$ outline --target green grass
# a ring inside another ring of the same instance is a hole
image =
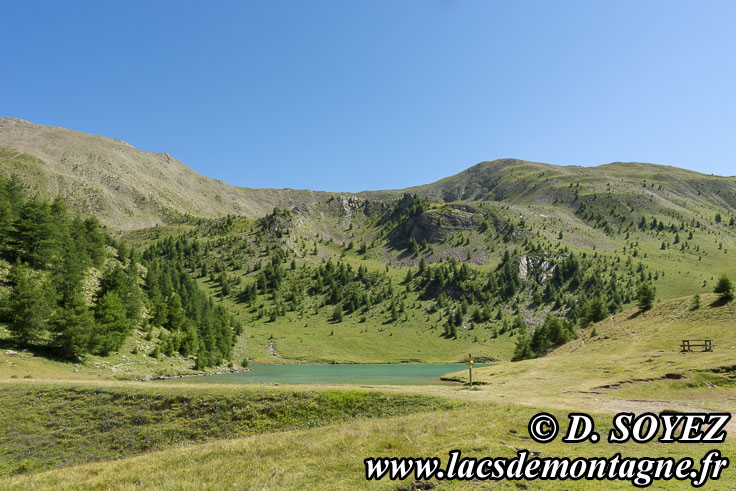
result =
[[[411,394],[394,394],[343,390],[339,391],[298,391],[239,389],[177,389],[159,388],[25,384],[17,385],[1,384],[0,391],[3,409],[0,413],[0,427],[5,429],[0,436],[0,476],[41,471],[47,469],[73,466],[88,462],[107,461],[171,447],[217,439],[225,439],[260,433],[316,427],[335,422],[397,415],[457,407],[457,403],[440,398]]]
[[[658,400],[669,401],[720,400],[723,406],[736,407],[736,388],[731,370],[736,359],[736,301],[724,305],[714,304],[717,296],[710,294],[701,296],[702,308],[690,311],[690,297],[660,302],[650,311],[640,314],[635,309],[624,312],[588,328],[579,339],[570,342],[543,358],[519,362],[508,362],[475,370],[474,380],[487,384],[482,387],[492,393],[499,389],[531,404],[536,400],[553,398],[558,401],[592,400],[588,404],[604,406],[610,403],[600,401],[603,396],[621,399]],[[713,340],[714,352],[681,352],[679,346],[682,339],[707,339]],[[459,371],[456,376],[463,381],[468,374]]]
[[[701,309],[691,311],[689,298],[661,302],[647,313],[625,312],[594,326],[598,336],[591,337],[589,328],[582,336],[544,358],[474,369],[475,380],[484,384],[472,391],[459,386],[431,386],[335,391],[321,387],[247,388],[201,384],[153,386],[136,382],[103,381],[74,388],[67,382],[18,379],[2,385],[3,407],[11,409],[0,414],[0,427],[17,427],[26,437],[19,439],[10,432],[0,446],[6,477],[0,481],[1,488],[22,489],[34,487],[122,489],[137,486],[161,488],[338,489],[395,489],[401,484],[387,480],[366,484],[362,459],[371,456],[438,456],[446,459],[448,450],[459,448],[466,457],[513,456],[519,448],[554,457],[599,456],[700,458],[713,447],[732,460],[736,457],[733,423],[727,430],[730,438],[722,445],[680,444],[564,444],[558,439],[546,445],[530,441],[526,426],[531,416],[542,410],[553,413],[564,426],[569,411],[582,411],[595,416],[597,432],[606,435],[615,412],[732,410],[736,405],[733,335],[736,318],[736,302],[714,306],[715,295],[703,295]],[[628,482],[521,482],[526,488],[607,489],[631,488]],[[680,338],[713,338],[716,347],[713,353],[679,353]],[[705,489],[728,489],[736,485],[736,472],[728,467],[720,481],[710,483]],[[440,484],[442,489],[476,489],[484,483],[454,481]],[[41,462],[19,454],[23,449],[46,453]],[[654,483],[673,489],[688,489],[689,482]],[[150,434],[154,445],[143,446],[145,435]],[[79,465],[62,465],[71,455]]]
[[[529,438],[526,426],[532,415],[541,410],[550,410],[564,426],[568,414],[547,407],[529,408],[504,404],[486,404],[469,408],[345,423],[318,428],[260,435],[187,447],[180,447],[132,458],[73,467],[0,481],[0,486],[19,489],[34,487],[119,489],[137,487],[168,489],[233,488],[264,489],[396,489],[401,485],[409,487],[411,479],[401,483],[388,480],[365,482],[363,459],[372,456],[381,457],[403,456],[424,457],[439,456],[445,464],[449,450],[459,449],[465,457],[513,457],[519,449],[526,449],[545,457],[611,456],[618,452],[627,457],[659,456],[679,459],[688,456],[697,460],[712,448],[718,448],[723,455],[732,459],[736,456],[736,448],[732,439],[721,445],[685,444],[619,444],[597,443],[564,444],[558,439],[548,444],[537,444]],[[521,489],[631,489],[630,482],[558,482],[520,481]],[[440,489],[485,489],[495,483],[453,481],[440,483]],[[736,485],[736,473],[728,468],[719,481],[710,483],[705,489],[728,489]],[[594,413],[597,430],[604,436],[611,427],[611,415]],[[655,483],[654,487],[685,489],[690,485],[686,482]],[[513,483],[497,483],[502,487]]]
[[[406,313],[396,322],[389,322],[388,304],[384,303],[365,312],[347,315],[342,323],[331,321],[333,307],[328,305],[317,309],[318,303],[307,295],[304,302],[304,313],[290,312],[272,322],[254,315],[258,307],[273,308],[268,295],[260,295],[256,308],[237,303],[233,295],[220,299],[218,287],[206,278],[200,278],[200,285],[238,317],[246,327],[245,334],[238,340],[234,361],[239,364],[246,357],[253,363],[362,363],[415,361],[436,362],[456,361],[469,353],[509,360],[515,340],[507,336],[491,337],[492,329],[500,330],[501,322],[492,322],[476,326],[467,323],[459,332],[458,340],[441,338],[444,321],[438,313],[430,314],[431,302],[420,300],[415,292],[406,292],[402,282],[408,268],[419,260],[415,257],[398,261],[399,251],[388,252],[380,245],[365,256],[356,253],[361,239],[356,238],[354,249],[346,251],[338,244],[348,241],[347,229],[333,217],[328,216],[316,222],[310,214],[297,231],[278,239],[251,230],[252,220],[239,219],[228,231],[189,230],[189,235],[209,241],[214,249],[207,258],[213,260],[237,253],[248,243],[257,253],[244,257],[245,268],[227,271],[229,275],[247,282],[254,281],[254,273],[248,271],[258,259],[267,260],[257,242],[281,244],[294,252],[298,267],[330,258],[343,261],[356,269],[363,265],[370,271],[385,271],[387,261],[393,265],[387,271],[397,290],[396,297],[405,296]],[[659,298],[674,298],[688,294],[710,292],[715,277],[723,271],[734,275],[736,271],[727,260],[729,247],[736,251],[736,240],[731,232],[717,228],[697,232],[691,246],[701,249],[696,253],[692,249],[682,252],[672,247],[661,251],[659,244],[673,234],[632,231],[629,241],[620,236],[611,237],[568,216],[553,207],[541,206],[525,218],[530,235],[548,250],[553,250],[558,232],[563,231],[565,238],[562,243],[578,253],[598,256],[601,262],[614,263],[618,257],[644,263],[654,275]],[[486,249],[487,261],[497,261],[504,250],[521,247],[517,242],[507,244],[481,237],[476,231],[466,231],[465,235],[481,252]],[[327,230],[333,230],[337,238],[329,244],[325,239],[319,246],[319,254],[313,257],[302,244],[311,244],[310,229],[319,224],[323,239]],[[176,236],[175,230],[160,229],[153,236],[140,232],[126,236],[141,248],[157,237]],[[375,223],[363,217],[352,219],[355,226],[351,232],[358,237],[370,237]],[[450,253],[456,249],[454,240],[436,245],[437,257]],[[627,243],[638,243],[636,257],[622,252]],[[481,271],[493,270],[493,263],[476,266]],[[278,355],[273,357],[269,346],[274,343]],[[529,309],[523,296],[519,299],[523,309]],[[543,311],[531,312],[536,317],[543,318]],[[721,242],[725,244],[721,250],[716,245]]]
[[[300,268],[332,260],[387,273],[407,309],[396,322],[388,322],[390,301],[331,322],[333,306],[319,307],[322,299],[305,295],[303,315],[293,311],[270,322],[230,296],[220,300],[218,288],[204,277],[199,284],[240,319],[246,329],[235,345],[233,363],[302,363],[451,362],[472,354],[509,360],[516,339],[508,334],[492,337],[497,320],[474,326],[465,320],[456,340],[442,337],[444,319],[402,284],[407,268],[454,258],[485,272],[495,269],[504,251],[561,253],[562,248],[596,258],[605,282],[619,260],[642,264],[653,277],[659,301],[650,312],[625,311],[580,332],[580,337],[543,358],[475,369],[476,390],[439,386],[330,391],[323,387],[273,389],[182,385],[171,387],[125,382],[131,378],[193,372],[193,359],[147,356],[157,343],[137,330],[119,352],[107,357],[87,357],[83,363],[67,363],[44,357],[44,352],[23,352],[0,325],[0,464],[0,487],[205,488],[364,489],[362,461],[366,456],[444,456],[452,447],[474,456],[511,456],[521,447],[552,456],[600,455],[701,457],[707,448],[700,445],[535,444],[526,437],[526,424],[531,415],[545,408],[564,420],[568,411],[593,412],[604,432],[614,412],[726,410],[736,408],[736,302],[714,306],[713,284],[722,272],[736,279],[736,228],[727,224],[736,211],[736,180],[648,164],[620,163],[591,168],[565,167],[511,160],[483,163],[438,182],[406,190],[360,193],[378,212],[368,217],[360,207],[347,210],[328,194],[303,191],[238,189],[200,178],[164,155],[142,153],[119,142],[63,130],[22,124],[13,126],[19,138],[29,140],[29,155],[0,148],[0,168],[17,174],[43,196],[61,193],[81,212],[99,214],[104,223],[133,229],[165,222],[176,224],[116,233],[139,251],[157,240],[185,235],[209,246],[202,261],[223,263],[229,276],[252,281],[255,261],[268,261],[267,246],[279,245]],[[491,229],[438,227],[438,238],[418,256],[407,253],[394,229],[401,224],[383,220],[385,212],[405,191],[429,198],[427,221],[450,217],[454,206],[472,205],[474,223],[489,217]],[[299,205],[284,236],[260,230],[255,219],[276,207]],[[529,289],[499,307],[508,318],[516,307],[538,321],[548,310],[529,305]],[[713,353],[679,353],[679,340],[708,337],[716,343]],[[637,229],[641,215],[677,226],[682,244],[673,244],[674,232]],[[45,139],[55,140],[53,155],[35,158]],[[712,489],[736,486],[733,468]],[[481,483],[443,483],[443,489],[479,488]],[[733,435],[720,449],[734,461]],[[702,308],[690,311],[690,296],[700,293]],[[629,487],[628,483],[594,483],[600,489]],[[273,307],[273,301],[261,293],[257,306]],[[98,161],[109,161],[112,174],[100,172]],[[555,483],[571,489],[588,487],[588,483]],[[376,488],[396,489],[398,483],[380,482]],[[364,255],[356,253],[361,243],[373,244]],[[667,487],[687,487],[687,483],[665,483]],[[545,487],[543,483],[523,483],[530,488]],[[245,214],[227,221],[225,213]],[[215,217],[200,220],[180,214]]]
[[[257,261],[268,262],[268,247],[277,245],[288,252],[287,264],[293,259],[299,268],[312,267],[325,260],[342,261],[356,269],[362,265],[370,271],[385,271],[395,284],[395,299],[405,294],[402,282],[408,268],[416,268],[421,257],[431,264],[453,258],[486,273],[496,268],[505,250],[528,254],[532,245],[555,256],[563,247],[579,255],[595,256],[603,282],[624,262],[642,263],[663,300],[712,291],[714,281],[722,272],[736,278],[736,262],[729,260],[736,251],[736,228],[727,224],[734,211],[732,194],[736,180],[702,175],[694,172],[648,164],[621,163],[593,168],[562,167],[519,161],[500,161],[481,164],[442,181],[408,190],[430,198],[427,214],[450,216],[455,206],[464,217],[468,204],[478,225],[488,213],[491,229],[439,227],[439,238],[417,256],[408,253],[400,244],[406,237],[390,240],[398,223],[384,220],[393,203],[373,202],[374,208],[383,210],[367,216],[359,206],[345,211],[339,200],[328,197],[294,211],[280,223],[287,224],[281,235],[262,229],[256,219],[240,217],[189,222],[185,225],[132,231],[119,236],[140,250],[154,241],[184,234],[207,245],[206,256],[196,259],[212,268],[217,262],[234,281],[252,282],[257,274],[252,270]],[[406,292],[406,311],[397,322],[388,322],[388,301],[361,314],[346,315],[342,323],[331,322],[333,305],[318,307],[323,299],[304,294],[304,313],[290,312],[272,322],[254,315],[256,310],[237,302],[234,294],[219,300],[244,323],[245,332],[236,343],[234,361],[236,365],[248,358],[251,363],[367,363],[413,361],[436,362],[455,361],[471,353],[503,360],[510,358],[515,340],[507,335],[496,338],[490,334],[502,324],[494,320],[474,327],[466,319],[455,340],[441,337],[446,319],[430,312],[430,301],[419,301],[415,292]],[[518,305],[532,328],[541,323],[549,310],[549,304],[541,308],[531,305],[529,288],[501,307],[510,319]],[[583,201],[590,212],[605,218],[611,227],[608,232],[578,212]],[[648,222],[655,217],[668,226],[664,231],[637,229],[642,213]],[[401,197],[401,192],[362,193],[364,199],[392,200]],[[199,283],[216,299],[220,290],[205,277]],[[267,295],[260,294],[257,306],[272,310],[274,304]],[[628,294],[634,291],[639,278],[626,274]],[[669,224],[677,226],[681,241],[676,245]],[[357,252],[362,243],[370,245],[365,255]],[[716,225],[715,212],[721,212],[724,221]],[[348,250],[343,246],[352,241],[355,247]],[[311,254],[316,241],[318,254]],[[661,250],[662,241],[671,245]],[[274,345],[278,356],[270,355]],[[232,287],[236,294],[242,284]],[[679,250],[687,241],[688,249]]]
[[[333,306],[323,307],[315,314],[313,305],[308,304],[305,315],[301,316],[296,312],[290,312],[272,322],[268,318],[256,319],[247,306],[237,303],[231,298],[221,299],[223,305],[247,326],[245,332],[236,345],[234,360],[239,363],[246,357],[255,364],[314,363],[384,363],[417,362],[439,363],[460,361],[469,352],[498,359],[509,359],[515,340],[507,334],[492,339],[490,325],[460,331],[457,339],[442,338],[443,327],[438,314],[428,314],[430,302],[418,301],[416,293],[411,292],[404,302],[409,306],[399,322],[389,322],[390,312],[384,310],[388,304],[374,307],[365,316],[367,321],[361,322],[364,313],[345,314],[343,322],[337,323],[331,320]],[[218,289],[206,279],[201,279],[200,284],[214,296]],[[270,342],[274,344],[278,356],[272,356],[268,347]],[[261,304],[269,305],[268,301],[260,300]]]
[[[135,330],[125,342],[121,349],[107,356],[87,355],[82,361],[76,362],[53,357],[53,351],[43,347],[36,349],[27,349],[15,343],[4,325],[0,324],[0,379],[68,379],[77,380],[107,378],[122,380],[147,379],[151,377],[208,372],[213,373],[230,370],[226,366],[214,367],[200,371],[194,371],[194,359],[185,358],[177,354],[171,357],[162,356],[154,358],[149,355],[157,344],[157,336],[162,329],[157,328],[153,330],[153,337],[149,340],[141,330]],[[15,355],[4,354],[9,350],[16,351]]]

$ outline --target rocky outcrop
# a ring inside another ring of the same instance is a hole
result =
[[[372,201],[366,200],[363,210],[364,214],[369,217],[378,214],[384,213],[388,207],[387,203],[380,201]]]
[[[446,211],[434,211],[422,213],[416,216],[409,217],[395,228],[390,235],[391,239],[397,241],[407,241],[412,238],[421,243],[425,240],[430,243],[438,242],[446,236],[461,230],[476,230],[482,218],[477,215],[466,211],[451,208]]]
[[[291,219],[283,215],[275,215],[270,221],[268,228],[271,233],[277,236],[280,236],[291,228]]]
[[[558,258],[547,257],[543,255],[523,255],[519,257],[519,277],[521,281],[533,280],[543,285],[552,275],[556,267],[554,260]]]
[[[367,199],[354,196],[344,195],[337,195],[330,198],[326,204],[326,211],[331,214],[352,218],[358,213],[362,213],[367,216],[371,216],[377,213],[384,213],[388,206],[385,202],[367,200]]]
[[[353,212],[363,208],[364,204],[364,200],[363,199],[350,196],[346,196],[340,195],[335,199],[340,208],[342,214],[349,218],[351,217]]]

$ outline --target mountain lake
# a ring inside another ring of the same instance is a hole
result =
[[[315,384],[410,385],[451,385],[457,383],[439,380],[442,375],[468,369],[463,363],[449,363],[447,364],[335,364],[313,365],[250,365],[251,372],[221,374],[197,377],[185,377],[167,380],[168,382],[179,381],[185,382],[249,384]],[[490,364],[475,364],[475,369]]]

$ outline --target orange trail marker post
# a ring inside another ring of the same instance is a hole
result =
[[[472,388],[472,370],[474,362],[474,359],[471,354],[470,353],[466,359],[465,358],[466,364],[469,368],[469,387]]]

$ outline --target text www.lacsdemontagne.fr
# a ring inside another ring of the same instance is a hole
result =
[[[677,460],[671,457],[655,458],[624,458],[618,453],[610,457],[573,458],[535,457],[526,450],[518,451],[516,456],[511,458],[463,458],[459,450],[449,451],[448,464],[443,468],[439,457],[419,458],[368,458],[364,460],[367,480],[380,480],[385,477],[394,480],[403,480],[413,476],[417,480],[429,479],[448,480],[563,480],[630,481],[635,487],[646,487],[659,480],[690,480],[693,487],[701,487],[709,478],[718,479],[722,470],[728,465],[728,459],[723,458],[718,450],[710,450],[700,461],[700,470],[696,468],[694,460],[688,457]]]

